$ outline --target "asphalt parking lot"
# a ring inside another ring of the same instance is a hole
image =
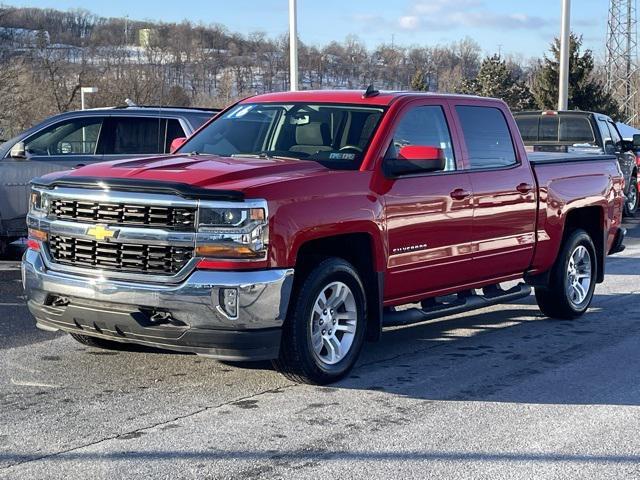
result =
[[[482,478],[493,479],[640,478],[640,221],[630,223],[626,252],[608,259],[606,283],[598,286],[593,307],[587,315],[574,322],[549,320],[539,314],[532,299],[385,333],[382,343],[370,344],[350,378],[329,387],[295,385],[282,378],[266,364],[233,365],[198,357],[147,350],[104,351],[82,346],[68,336],[37,331],[23,302],[18,265],[19,249],[0,265],[0,478],[22,479],[47,478],[322,478]]]

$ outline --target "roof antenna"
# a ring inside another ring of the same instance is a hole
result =
[[[372,85],[374,84],[370,84],[367,88],[365,92],[362,97],[363,99],[366,98],[373,97],[378,95],[381,93]]]

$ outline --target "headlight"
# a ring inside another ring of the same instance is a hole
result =
[[[198,216],[198,231],[196,241],[196,255],[201,257],[228,260],[266,260],[268,239],[268,223],[266,202],[262,200],[255,200],[242,203],[228,203],[204,202],[200,205]]]
[[[49,200],[47,195],[41,190],[36,189],[32,188],[29,199],[29,209],[31,213],[47,214],[49,205]]]

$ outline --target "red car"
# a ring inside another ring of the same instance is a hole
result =
[[[381,93],[371,89],[360,91],[311,91],[269,94],[248,98],[226,109],[187,140],[175,154],[92,165],[32,182],[29,249],[23,259],[23,276],[29,307],[41,329],[67,331],[84,344],[107,348],[119,342],[139,343],[229,360],[269,359],[291,379],[322,384],[340,379],[353,367],[366,340],[378,340],[385,326],[410,324],[528,296],[533,285],[540,309],[551,318],[575,319],[590,306],[596,284],[603,281],[605,256],[623,250],[623,180],[615,157],[603,155],[536,154],[528,157],[512,115],[503,101],[473,97],[409,93]],[[524,282],[506,291],[500,283],[520,279]],[[400,311],[393,307],[420,304]]]

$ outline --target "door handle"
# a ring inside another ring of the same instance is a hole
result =
[[[527,183],[522,182],[524,183],[519,184],[516,188],[517,191],[522,194],[526,194],[530,193],[533,189],[533,186]]]
[[[471,193],[466,190],[461,188],[457,188],[450,193],[451,198],[455,200],[463,200],[471,196]]]

